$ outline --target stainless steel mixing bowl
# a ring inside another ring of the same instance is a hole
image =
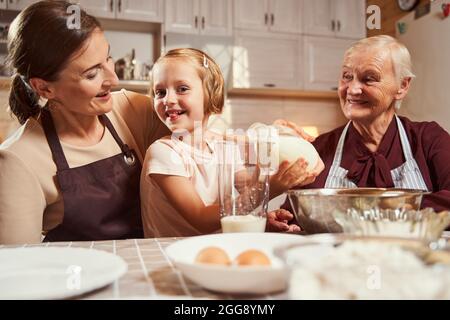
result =
[[[410,210],[419,210],[423,195],[428,192],[420,190],[373,188],[355,188],[353,189],[316,189],[294,190],[288,191],[288,197],[293,211],[299,224],[306,233],[343,232],[343,226],[336,221],[336,217],[341,217],[348,214],[353,210],[364,213],[369,217],[372,215],[367,213],[390,209],[403,211]]]

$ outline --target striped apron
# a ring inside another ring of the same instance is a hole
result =
[[[413,156],[411,148],[404,128],[399,118],[395,114],[404,156],[406,162],[397,168],[390,171],[395,188],[423,190],[429,191],[425,183],[418,166]],[[340,137],[330,171],[325,184],[325,188],[357,188],[356,184],[347,178],[348,170],[340,167],[345,139],[349,126],[351,122],[349,122],[344,129]]]

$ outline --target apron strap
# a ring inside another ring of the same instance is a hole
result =
[[[414,159],[412,152],[407,135],[403,125],[400,119],[397,115],[395,115],[401,143],[405,159],[407,161]]]
[[[336,149],[335,155],[333,160],[332,167],[340,167],[341,162],[342,158],[343,151],[345,139],[347,132],[351,123],[351,122],[352,121],[348,122],[343,131],[341,135],[338,143]]]
[[[61,171],[69,169],[69,166],[65,156],[55,128],[53,120],[51,114],[49,110],[43,107],[41,114],[42,123],[44,131],[56,165],[58,170]],[[118,144],[121,150],[124,155],[125,162],[131,165],[135,163],[135,158],[131,150],[128,145],[123,143],[107,116],[103,114],[99,116],[100,121],[105,125],[112,135],[115,140]]]
[[[61,171],[69,169],[69,166],[66,159],[61,145],[58,137],[56,131],[52,117],[50,112],[44,107],[41,112],[41,119],[44,131],[56,165],[58,170]]]
[[[127,158],[132,158],[133,156],[131,150],[128,145],[123,143],[123,142],[117,133],[108,117],[104,114],[103,114],[99,116],[100,121],[107,127],[110,132],[122,151]]]

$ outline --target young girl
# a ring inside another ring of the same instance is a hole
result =
[[[220,114],[224,105],[224,80],[219,67],[208,55],[198,49],[174,49],[162,56],[154,65],[151,82],[151,93],[157,114],[172,132],[172,136],[165,137],[152,144],[147,151],[143,166],[141,181],[142,216],[145,237],[160,237],[191,236],[214,232],[220,229],[217,176],[218,167],[211,141],[222,138],[206,128],[210,114]],[[306,162],[300,158],[295,164],[281,163],[278,172],[270,179],[271,197],[275,197],[295,185],[310,177],[306,171]],[[288,213],[279,212],[278,219],[285,220]]]

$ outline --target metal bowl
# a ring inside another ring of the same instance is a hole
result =
[[[450,223],[450,212],[446,211],[437,213],[431,208],[420,210],[388,209],[383,209],[357,210],[353,208],[344,213],[336,212],[334,214],[336,222],[342,226],[343,232],[356,235],[368,236],[399,237],[417,239],[430,243],[438,240],[444,231]]]
[[[370,212],[389,209],[396,210],[419,210],[423,195],[428,192],[420,190],[373,188],[355,188],[353,189],[316,189],[294,190],[288,191],[288,198],[298,223],[306,233],[344,232],[349,232],[348,227],[345,231],[342,225],[342,217],[348,214],[349,210],[357,210],[358,212],[365,213],[370,217]],[[336,218],[340,218],[339,222]]]

